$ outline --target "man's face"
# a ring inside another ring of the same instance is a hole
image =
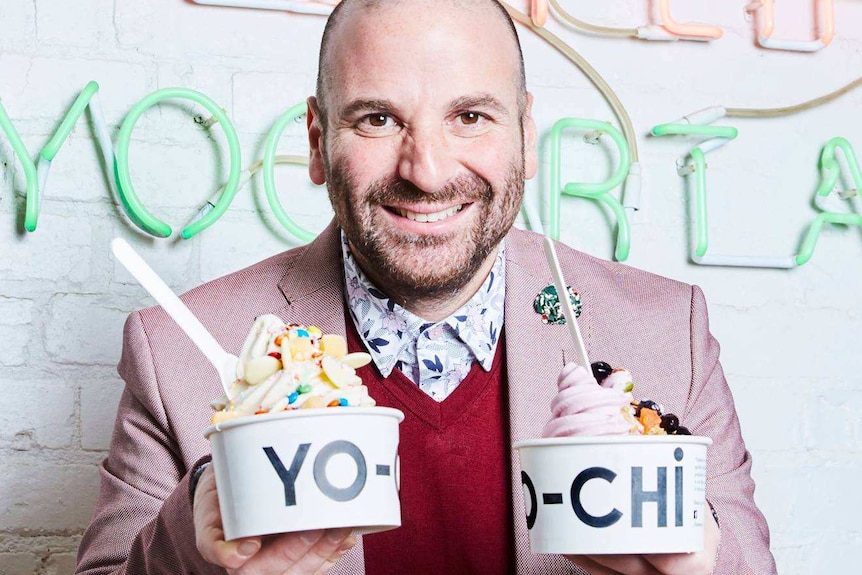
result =
[[[523,194],[523,180],[535,174],[535,129],[529,114],[529,100],[523,114],[518,105],[518,54],[506,25],[487,7],[458,7],[449,3],[409,2],[349,16],[333,37],[330,52],[332,71],[324,103],[329,126],[323,127],[312,99],[309,130],[312,148],[311,175],[316,184],[326,181],[336,216],[360,265],[374,280],[403,293],[442,297],[466,285],[479,270],[490,265],[497,245],[516,218]],[[433,18],[418,17],[422,8],[435,11]]]

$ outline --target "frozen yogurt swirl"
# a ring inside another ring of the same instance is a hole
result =
[[[577,436],[616,435],[637,433],[637,423],[630,414],[632,395],[618,388],[604,387],[598,384],[592,374],[583,367],[575,363],[568,363],[563,369],[558,378],[558,393],[551,403],[552,418],[545,426],[542,434],[544,438]]]

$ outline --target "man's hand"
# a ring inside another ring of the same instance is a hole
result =
[[[348,528],[299,532],[265,537],[252,537],[225,542],[214,475],[211,465],[203,471],[195,490],[194,503],[194,518],[197,548],[205,560],[216,565],[226,568],[231,575],[292,575],[324,573],[340,559],[342,555],[356,543],[356,539]]]
[[[704,550],[692,553],[635,555],[566,556],[569,560],[594,575],[710,575],[713,570],[720,538],[719,528],[712,514],[707,508],[705,515],[708,519],[704,526]]]

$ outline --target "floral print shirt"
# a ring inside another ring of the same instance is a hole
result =
[[[501,243],[492,271],[479,290],[465,305],[443,320],[435,323],[426,321],[394,302],[369,281],[357,264],[350,251],[346,238],[342,231],[342,248],[348,306],[354,323],[381,374],[386,378],[397,368],[434,400],[443,401],[465,379],[475,359],[486,372],[491,368],[504,319],[505,275],[504,247]]]

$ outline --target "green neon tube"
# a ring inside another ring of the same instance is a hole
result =
[[[839,224],[859,226],[862,227],[862,215],[855,214],[827,212],[819,214],[811,226],[800,249],[800,253],[796,257],[796,262],[799,267],[808,262],[812,256],[824,224]]]
[[[830,140],[825,146],[821,154],[821,167],[825,175],[815,194],[825,197],[829,195],[839,179],[841,169],[835,154],[836,149],[841,149],[844,155],[846,162],[854,181],[857,190],[862,191],[862,172],[861,172],[851,144],[845,138],[837,137]]]
[[[738,135],[738,129],[728,126],[710,126],[690,124],[668,123],[655,126],[652,130],[653,136],[682,135],[690,135],[716,137],[731,139],[735,139]]]
[[[288,124],[306,112],[307,104],[303,102],[290,108],[276,121],[267,138],[263,162],[263,177],[266,196],[275,217],[288,232],[303,242],[311,242],[317,235],[300,227],[286,212],[278,198],[275,185],[274,168],[276,161],[276,152],[279,141]]]
[[[630,226],[622,204],[614,197],[607,192],[596,197],[599,201],[606,204],[614,213],[616,217],[618,226],[617,237],[615,252],[615,259],[620,262],[624,261],[628,258],[630,249]]]
[[[695,249],[696,257],[701,258],[705,255],[708,249],[708,217],[706,187],[706,170],[705,153],[700,147],[696,147],[691,150],[690,155],[695,165],[695,216],[697,233]],[[711,138],[704,145],[708,145],[716,138],[731,140],[738,136],[738,130],[730,126],[717,126],[683,123],[668,123],[655,126],[650,132],[655,136],[683,135],[690,136],[698,136]]]
[[[26,197],[24,226],[27,231],[34,232],[37,226],[40,208],[40,196],[42,192],[39,188],[37,168],[5,110],[0,103],[0,126],[7,136],[24,170],[26,185]],[[99,90],[99,85],[92,80],[85,87],[76,99],[53,136],[39,154],[42,159],[48,162],[52,161],[67,138],[76,123],[86,109],[92,96]]]
[[[825,173],[821,183],[815,194],[824,197],[829,195],[838,181],[841,170],[840,166],[835,155],[836,149],[842,149],[848,168],[851,173],[856,189],[862,191],[862,173],[850,143],[845,138],[837,137],[832,139],[825,145],[821,155],[821,169]],[[808,231],[796,259],[797,265],[803,265],[811,259],[821,232],[825,224],[841,224],[862,227],[862,214],[825,212],[817,216]]]
[[[624,210],[617,212],[613,204],[608,203],[609,195],[602,199],[610,190],[622,184],[631,166],[631,158],[628,145],[622,133],[609,123],[600,121],[571,118],[564,118],[557,121],[552,128],[550,135],[551,160],[550,183],[550,217],[549,234],[553,239],[558,240],[560,231],[560,205],[562,192],[569,195],[602,201],[612,208],[618,220],[618,241],[625,239],[626,246],[617,245],[617,253],[629,253],[629,228]],[[599,131],[609,135],[618,147],[619,153],[619,165],[609,179],[599,183],[568,183],[565,187],[561,186],[561,176],[560,153],[563,129],[574,128]],[[614,199],[614,204],[620,204]]]
[[[549,188],[549,210],[550,214],[549,231],[549,235],[555,240],[559,240],[560,228],[560,206],[562,190],[560,181],[561,177],[560,172],[560,143],[562,128],[557,129],[559,122],[552,127],[550,138],[551,142],[550,149],[551,163]]]
[[[230,156],[230,173],[223,192],[211,211],[182,230],[181,234],[183,238],[188,239],[210,226],[227,210],[239,187],[241,154],[239,138],[232,123],[222,108],[206,95],[188,88],[165,88],[152,93],[142,99],[125,118],[118,138],[115,170],[118,190],[122,205],[132,221],[143,230],[158,237],[169,237],[172,232],[171,227],[157,218],[142,205],[134,189],[131,179],[128,162],[130,140],[135,124],[143,113],[162,100],[171,99],[188,99],[201,105],[209,111],[221,125],[226,135]]]
[[[40,156],[47,161],[52,161],[68,137],[80,117],[82,116],[94,94],[98,93],[99,87],[98,83],[94,81],[90,81],[81,92],[73,104],[70,110],[53,136],[41,151]]]
[[[15,129],[1,102],[0,104],[0,125],[9,140],[16,155],[23,169],[26,183],[26,203],[24,228],[31,233],[36,229],[39,212],[39,197],[38,180],[36,167],[18,133]]]
[[[698,146],[691,150],[690,154],[695,163],[695,170],[696,188],[695,192],[696,202],[697,237],[696,254],[699,257],[703,257],[706,253],[708,246],[708,223],[706,189],[706,171],[705,154]]]

